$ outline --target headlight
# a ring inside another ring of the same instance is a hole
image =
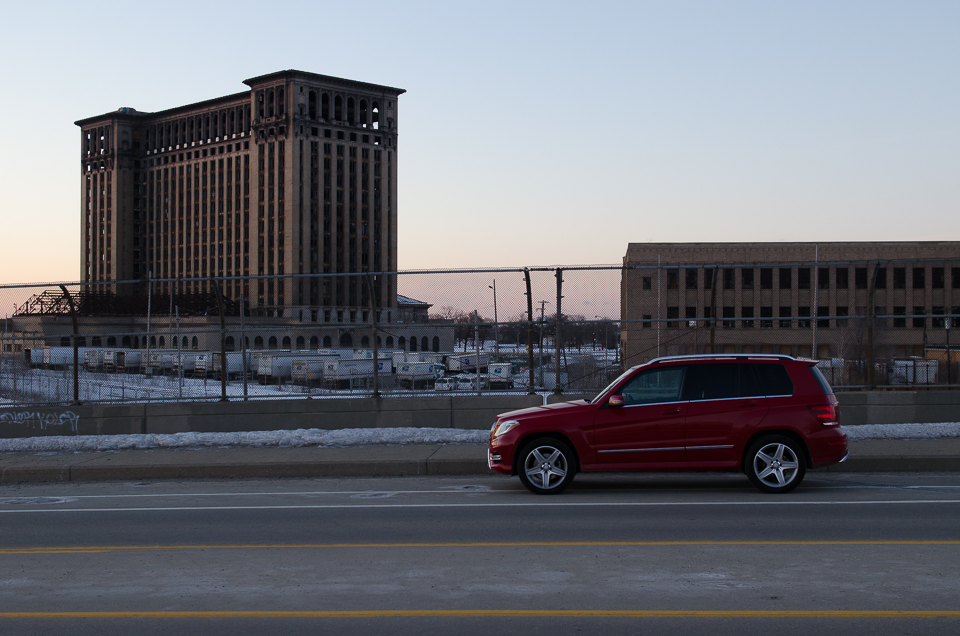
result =
[[[495,438],[503,435],[520,425],[520,422],[516,420],[507,420],[500,422],[497,426],[493,436]]]

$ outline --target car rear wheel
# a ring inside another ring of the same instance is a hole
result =
[[[800,444],[791,438],[780,435],[769,435],[756,440],[747,451],[745,469],[748,477],[757,488],[766,493],[786,493],[797,487],[804,478],[806,465],[805,454]]]
[[[563,491],[574,478],[576,462],[572,449],[566,443],[550,438],[542,438],[528,443],[523,449],[519,457],[520,462],[518,469],[520,480],[527,489],[536,494],[557,494]]]

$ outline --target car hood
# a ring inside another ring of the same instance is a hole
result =
[[[525,418],[526,419],[555,414],[572,409],[581,409],[590,404],[585,400],[578,400],[570,402],[564,402],[551,404],[512,411],[498,415],[498,419],[502,419],[506,418],[513,419]]]

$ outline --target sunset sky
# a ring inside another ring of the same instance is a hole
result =
[[[78,279],[80,271],[79,119],[128,106],[151,112],[245,90],[242,79],[290,68],[405,88],[399,114],[399,263],[401,269],[603,263],[618,263],[630,241],[959,240],[960,203],[960,2],[390,2],[218,3],[169,1],[158,3],[5,3],[0,34],[3,140],[0,146],[0,283]]]

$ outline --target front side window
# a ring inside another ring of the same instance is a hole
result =
[[[651,369],[641,372],[630,380],[621,388],[620,393],[624,399],[625,406],[671,402],[679,401],[686,367],[682,366],[671,366]]]

